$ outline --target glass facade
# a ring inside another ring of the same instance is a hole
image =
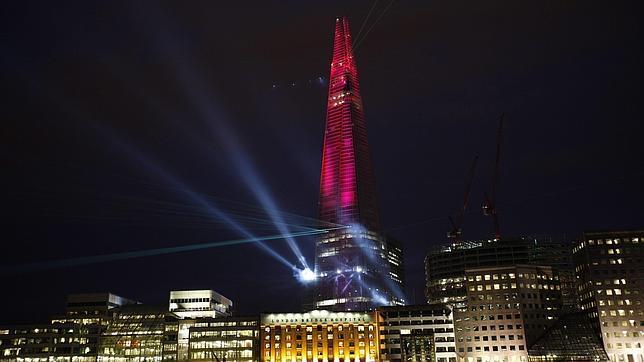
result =
[[[605,351],[601,339],[594,328],[592,322],[584,312],[576,312],[564,315],[535,342],[529,349],[529,362],[552,362],[575,361],[585,361],[608,362],[608,356]]]
[[[159,308],[152,308],[145,306],[132,306],[123,308],[116,312],[112,320],[106,329],[100,341],[98,362],[128,362],[161,361],[163,356],[164,337],[166,318],[166,311]]]
[[[201,320],[190,328],[189,337],[189,360],[193,361],[202,360],[212,361],[218,358],[221,361],[237,362],[246,361],[257,361],[259,354],[259,319],[252,317],[227,317],[229,318],[205,319]]]
[[[403,280],[401,264],[402,249],[396,242],[390,242],[382,235],[376,198],[375,181],[370,156],[356,64],[354,58],[348,20],[344,18],[337,18],[335,25],[333,56],[331,65],[322,161],[318,210],[321,227],[347,227],[324,235],[317,239],[315,269],[317,280],[313,307],[337,310],[359,310],[372,309],[376,306],[402,303],[402,284]]]

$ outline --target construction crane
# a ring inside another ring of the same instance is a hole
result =
[[[491,194],[485,193],[484,195],[483,214],[486,216],[491,216],[493,221],[494,233],[494,238],[498,240],[501,236],[498,214],[496,207],[496,191],[498,182],[501,150],[502,134],[505,113],[502,113],[500,117],[497,134],[496,156],[494,169],[493,173],[492,188]]]
[[[453,242],[459,242],[462,233],[462,229],[461,229],[464,217],[468,206],[471,193],[471,188],[473,180],[478,159],[478,156],[475,156],[473,160],[467,176],[466,181],[463,202],[462,206],[457,215],[456,222],[450,215],[448,218],[452,227],[451,231],[446,236]]]

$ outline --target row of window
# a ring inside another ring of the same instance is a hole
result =
[[[599,306],[612,306],[616,305],[620,306],[625,305],[641,305],[641,301],[639,300],[632,301],[629,299],[609,299],[607,300],[599,300],[598,303]]]
[[[618,321],[607,322],[609,321],[602,321],[602,326],[604,327],[608,327],[611,325],[614,327],[618,327],[620,326],[625,327],[632,326],[630,327],[637,326],[638,321],[633,320],[624,320],[620,322]],[[642,321],[639,321],[639,326],[644,327],[644,320],[640,320]]]
[[[621,331],[619,332],[614,332],[611,334],[610,332],[606,332],[605,335],[606,338],[640,338],[644,336],[644,332],[637,332]]]
[[[618,309],[616,310],[612,309],[610,310],[601,310],[600,312],[600,316],[603,317],[609,317],[607,316],[615,317],[619,316],[622,317],[627,316],[631,317],[637,315],[642,317],[643,311],[641,310],[636,311],[632,310],[628,310]]]
[[[448,325],[452,323],[452,321],[450,320],[413,320],[411,321],[407,320],[403,320],[401,321],[390,321],[386,322],[383,324],[384,326],[417,325]]]
[[[181,298],[177,299],[172,299],[171,298],[170,303],[187,303],[206,302],[210,302],[210,298]]]
[[[506,341],[506,335],[500,335],[498,336],[494,335],[489,336],[468,336],[464,338],[459,336],[459,342],[464,342],[464,341],[469,343],[473,342],[490,341]],[[515,335],[507,335],[507,340],[515,340]],[[516,340],[523,340],[523,335],[520,334],[516,335]]]
[[[471,326],[467,326],[464,328],[466,332],[475,331],[473,332],[482,331],[486,331],[488,330],[493,331],[500,330],[505,330],[522,329],[524,325],[520,324],[513,325],[509,324],[505,326],[503,325],[491,325],[490,324],[489,329],[487,325],[478,326],[478,325]]]
[[[526,273],[517,273],[519,274],[511,273],[500,273],[502,274],[497,274],[471,275],[467,276],[467,281],[483,281],[498,280],[515,279],[518,274],[518,279],[547,280],[558,280],[558,276],[553,276],[544,274]]]
[[[492,284],[488,284],[470,285],[467,289],[472,292],[477,291],[503,290],[512,289],[517,289],[517,283],[503,283],[501,284],[496,283]],[[518,283],[518,288],[523,289],[548,290],[560,290],[560,285],[550,284]]]
[[[293,344],[292,342],[287,342],[282,345],[280,342],[277,342],[273,344],[275,349],[279,349],[283,346],[286,348],[291,348],[295,347],[297,349],[301,349],[303,344],[301,342]],[[355,347],[356,343],[353,341],[349,341],[348,343],[344,343],[344,341],[338,341],[337,346],[340,347],[345,347],[345,345],[349,347]],[[364,347],[368,344],[371,348],[375,346],[375,342],[372,340],[367,343],[363,341],[360,341],[356,344],[360,347]],[[326,347],[323,342],[317,342],[316,345],[318,349]],[[271,343],[265,343],[265,348],[267,349],[271,348]],[[307,343],[307,349],[312,349],[313,343]],[[326,345],[330,348],[334,345],[330,345]]]
[[[361,325],[355,326],[351,324],[346,327],[346,328],[342,325],[337,325],[337,330],[342,331],[345,329],[351,331],[355,328],[359,332],[365,332],[365,325]],[[294,329],[295,333],[299,333],[303,332],[302,326],[296,326]],[[310,334],[314,330],[313,326],[306,326],[305,331]],[[289,326],[284,328],[284,333],[292,333],[293,328]],[[320,332],[325,329],[322,325],[317,325],[315,328],[316,331]],[[273,328],[276,334],[278,334],[281,332],[282,328],[278,326]],[[326,330],[328,333],[332,333],[334,328],[333,326],[327,326]],[[375,327],[371,324],[366,327],[367,331],[373,331]],[[266,333],[271,333],[271,327],[267,326],[263,328]]]
[[[338,339],[345,339],[345,338],[353,340],[355,336],[354,333],[349,333],[345,335],[344,333],[338,333],[337,336]],[[326,335],[326,339],[330,340],[334,339],[334,333],[330,333]],[[358,333],[357,338],[361,340],[365,338],[365,333]],[[313,341],[313,334],[306,334],[306,340]],[[295,335],[295,340],[300,340],[304,339],[302,334]],[[292,335],[288,334],[283,337],[288,341],[292,340]],[[278,334],[274,336],[274,340],[278,341],[281,340],[281,335]],[[265,341],[271,339],[271,335],[267,333],[264,337]],[[317,340],[323,340],[323,334],[319,333],[317,336]],[[370,333],[367,335],[369,339],[374,339],[374,334]]]
[[[525,350],[525,345],[517,345],[519,346],[511,345],[507,346],[503,345],[501,346],[485,346],[467,347],[467,352],[496,352],[515,351],[519,350],[520,352]],[[465,352],[465,348],[459,348],[459,352]]]

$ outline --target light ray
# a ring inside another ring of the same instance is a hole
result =
[[[283,239],[283,234],[273,235],[206,243],[202,243],[180,246],[125,252],[90,256],[29,263],[21,265],[6,266],[0,267],[0,274],[13,274],[51,269],[65,267],[79,266],[100,263],[169,254],[199,250],[220,247],[251,243],[259,243],[263,241],[269,241]],[[334,229],[319,229],[321,230],[299,232],[288,235],[294,238],[325,233]],[[290,264],[291,268],[296,269],[295,265]],[[288,264],[286,260],[283,261]]]

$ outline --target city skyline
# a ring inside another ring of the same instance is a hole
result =
[[[346,13],[363,39],[357,45],[378,197],[385,231],[393,232],[404,244],[410,299],[423,301],[423,257],[433,247],[447,240],[447,216],[457,211],[470,159],[480,155],[471,202],[463,227],[465,240],[492,237],[491,221],[480,215],[483,193],[491,181],[498,114],[507,113],[497,203],[504,235],[567,234],[569,241],[591,229],[633,229],[641,227],[643,194],[637,184],[644,170],[638,145],[641,132],[639,97],[641,50],[634,45],[641,34],[632,30],[637,21],[625,4],[607,11],[592,3],[523,5],[500,2],[463,9],[450,4],[393,4],[376,23],[363,23],[372,3],[350,5],[332,3],[326,8],[285,7],[224,10],[245,16],[211,22],[207,15],[222,10],[211,4],[185,8],[168,5],[79,4],[48,13],[45,8],[32,13],[28,6],[15,5],[3,16],[9,39],[2,52],[2,83],[13,89],[7,98],[9,124],[3,161],[7,167],[3,224],[8,233],[2,266],[244,238],[232,224],[213,219],[197,199],[215,203],[225,212],[242,216],[246,222],[270,206],[295,215],[284,222],[264,215],[261,225],[245,231],[252,235],[270,235],[283,232],[277,226],[296,220],[302,228],[315,224],[331,40],[329,34],[336,16]],[[298,254],[286,241],[266,242],[285,262],[252,245],[238,246],[0,276],[8,291],[24,300],[18,308],[9,298],[0,302],[1,322],[42,320],[61,308],[32,312],[42,298],[63,301],[62,295],[81,291],[111,292],[153,304],[163,301],[167,291],[178,288],[215,289],[239,303],[239,311],[248,313],[300,306],[303,295],[296,295],[284,304],[283,294],[301,286],[286,263],[298,264]],[[295,242],[307,263],[313,264],[314,237],[297,238]],[[141,288],[142,283],[153,283],[155,288]]]

